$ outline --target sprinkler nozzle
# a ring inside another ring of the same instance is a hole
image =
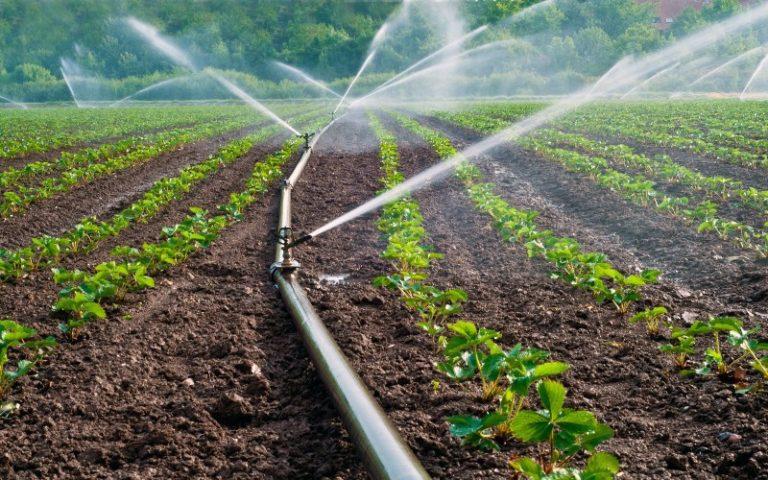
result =
[[[282,246],[283,258],[282,262],[275,265],[276,268],[297,268],[301,265],[293,259],[290,249],[293,243],[293,233],[291,227],[281,227],[278,232],[278,243]]]
[[[315,132],[308,132],[301,135],[298,135],[298,137],[303,138],[305,143],[304,146],[305,150],[308,150],[310,147],[309,142],[311,138],[315,135]]]
[[[302,236],[294,241],[285,245],[284,249],[290,249],[313,239],[313,235],[307,234]]]

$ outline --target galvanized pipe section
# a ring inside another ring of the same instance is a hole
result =
[[[376,480],[426,480],[430,478],[410,449],[405,443],[349,363],[315,311],[296,278],[296,271],[285,273],[277,271],[274,275],[282,295],[318,373],[331,394],[340,415],[363,459],[372,478]]]
[[[318,315],[298,281],[296,267],[286,265],[281,268],[284,260],[284,246],[278,241],[274,264],[271,272],[318,373],[331,395],[343,421],[364,461],[369,473],[374,480],[430,480],[429,476],[349,363]],[[291,228],[291,193],[305,166],[318,139],[333,124],[334,120],[317,134],[308,145],[292,174],[283,184],[279,214],[278,233]]]

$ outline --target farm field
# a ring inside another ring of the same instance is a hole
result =
[[[768,1],[564,0],[448,0],[124,1],[2,0],[0,15],[0,480],[264,479],[283,480],[768,480],[768,57]]]
[[[523,139],[494,148],[476,166],[460,169],[457,175],[301,248],[301,278],[327,327],[426,469],[437,478],[510,478],[509,460],[534,452],[495,423],[496,437],[472,437],[467,422],[500,408],[518,408],[495,397],[512,382],[467,369],[436,336],[471,335],[470,321],[506,350],[520,343],[545,377],[556,377],[568,390],[566,406],[591,412],[614,433],[600,448],[616,455],[627,478],[759,478],[766,471],[765,364],[754,363],[745,344],[763,357],[760,331],[768,318],[765,199],[768,177],[761,162],[761,124],[741,117],[742,103],[714,101],[677,104],[671,112],[664,103],[615,103],[589,107]],[[365,478],[365,473],[280,301],[265,271],[272,261],[279,181],[298,159],[302,141],[236,107],[217,107],[214,114],[194,107],[174,107],[152,132],[117,153],[104,148],[112,142],[70,140],[72,156],[84,148],[105,153],[78,165],[62,164],[58,146],[8,157],[0,176],[44,155],[52,169],[26,174],[23,185],[68,185],[5,216],[0,226],[0,316],[37,330],[34,339],[55,338],[57,345],[11,350],[11,362],[35,360],[31,373],[6,385],[6,414],[0,434],[3,468],[21,478],[67,476],[225,476],[249,472],[260,478],[301,478],[311,471],[325,477]],[[370,109],[346,114],[323,135],[293,197],[294,228],[304,232],[483,137],[543,104],[484,102],[439,109]],[[284,118],[311,131],[324,124],[321,104],[277,106]],[[41,122],[56,122],[59,110],[39,110],[20,135],[31,136]],[[83,177],[71,173],[124,158],[137,160]],[[413,298],[416,291],[426,291],[439,312],[430,314]],[[498,449],[482,450],[462,443],[493,441]],[[723,363],[715,361],[713,328],[718,334]],[[114,117],[144,119],[138,107]],[[680,123],[673,136],[662,126],[673,117]],[[768,106],[746,104],[758,119]],[[729,141],[732,137],[755,139],[755,145]],[[536,408],[534,392],[521,407]],[[749,335],[746,344],[732,341],[734,335]]]

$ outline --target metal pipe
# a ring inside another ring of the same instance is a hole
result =
[[[318,315],[298,281],[297,276],[298,263],[293,260],[287,247],[306,241],[305,236],[293,242],[291,227],[291,193],[308,161],[314,146],[320,137],[336,120],[334,119],[308,142],[300,160],[291,175],[282,185],[278,225],[278,239],[274,262],[269,272],[277,286],[318,373],[332,397],[341,417],[373,480],[430,480],[429,476],[349,363]]]
[[[429,480],[429,476],[353,369],[312,306],[304,291],[298,283],[295,270],[285,273],[278,271],[274,275],[283,298],[300,333],[314,366],[330,393],[345,425],[365,463],[372,478],[376,480]]]

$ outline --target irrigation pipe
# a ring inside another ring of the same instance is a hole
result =
[[[291,193],[303,171],[319,138],[334,124],[335,119],[307,142],[302,156],[290,177],[283,182],[279,211],[278,236],[274,263],[270,270],[272,276],[291,315],[313,363],[321,379],[330,393],[343,421],[373,480],[429,480],[429,476],[350,364],[316,312],[298,280],[297,272],[299,265],[292,257],[287,245],[292,241],[291,226]]]

